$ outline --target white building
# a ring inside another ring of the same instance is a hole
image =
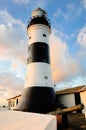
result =
[[[57,105],[60,104],[64,105],[65,107],[69,107],[77,105],[82,103],[84,105],[84,109],[82,110],[77,111],[77,112],[81,112],[86,113],[86,85],[81,86],[72,88],[69,88],[64,90],[56,91],[57,101]]]
[[[81,112],[86,113],[86,85],[81,86],[62,90],[58,91],[56,91],[57,102],[56,103],[58,107],[58,104],[62,104],[66,107],[69,107],[77,105],[81,103],[84,105],[84,109],[82,111],[80,110],[76,112]],[[20,98],[21,98],[21,94],[14,97],[12,97],[8,99],[7,98],[8,104],[9,109],[14,109],[19,102]]]
[[[15,108],[16,106],[16,104],[17,106],[21,97],[21,94],[14,97],[12,97],[8,99],[7,98],[8,104],[9,111],[11,108],[11,110]]]

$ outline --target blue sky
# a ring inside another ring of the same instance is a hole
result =
[[[69,88],[76,86],[82,85],[86,84],[86,0],[59,0],[61,1],[45,0],[42,1],[38,0],[4,0],[0,2],[0,105],[7,98],[14,96],[21,93],[24,85],[26,70],[27,65],[26,64],[26,60],[28,55],[27,52],[28,40],[27,29],[27,25],[28,21],[31,16],[31,12],[35,9],[39,7],[43,8],[48,14],[48,18],[49,18],[51,22],[52,32],[50,36],[49,43],[50,41],[50,51],[51,61],[52,75],[53,81],[56,85],[56,89],[60,89]]]

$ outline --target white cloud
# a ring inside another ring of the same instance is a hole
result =
[[[83,26],[85,27],[81,28],[78,34],[77,39],[77,44],[78,44],[80,48],[77,53],[77,58],[81,67],[82,67],[82,71],[81,73],[82,77],[85,76],[86,76],[86,26]]]
[[[68,19],[72,20],[75,19],[79,16],[81,15],[82,11],[82,9],[78,7],[76,7],[78,6],[74,4],[76,3],[71,3],[67,5],[66,10],[62,10],[61,8],[57,8],[56,12],[54,14],[55,19],[56,17],[61,18],[62,17],[66,20],[70,20]]]
[[[27,50],[27,35],[25,30],[25,26],[23,22],[21,20],[13,18],[8,12],[4,11],[0,11],[0,31],[1,29],[0,34],[0,56],[5,58],[10,57],[12,57],[17,60],[23,62],[21,63],[25,63],[26,62]]]
[[[52,34],[50,38],[50,44],[51,42],[50,46],[51,56],[51,62],[52,70],[53,74],[52,72],[54,82],[57,82],[67,80],[74,76],[75,75],[77,75],[79,73],[80,69],[80,67],[79,66],[76,58],[72,58],[72,57],[69,52],[69,50],[67,44],[68,43],[63,42],[57,35],[53,34]]]
[[[6,11],[0,11],[0,62],[1,66],[0,75],[0,93],[2,93],[2,97],[1,95],[0,98],[5,98],[16,95],[19,93],[21,93],[21,89],[23,88],[23,81],[22,81],[24,78],[24,72],[20,69],[22,68],[23,70],[22,64],[24,65],[26,64],[27,52],[27,35],[25,29],[26,31],[25,24],[19,19],[17,19],[13,17]],[[21,64],[21,68],[20,66]]]
[[[23,64],[26,62],[27,54],[27,37],[28,37],[25,31],[25,24],[20,20],[13,17],[6,11],[0,11],[0,50],[0,54],[1,58],[8,59],[12,59],[11,67],[10,72],[8,69],[7,73],[1,73],[0,76],[1,77],[0,80],[1,87],[0,92],[2,92],[5,94],[2,96],[12,96],[16,94],[21,91],[21,86],[23,86],[23,81],[18,79],[21,78],[21,79],[23,78],[19,75],[22,75],[22,72],[20,66],[19,68],[20,61],[22,65]],[[81,65],[79,61],[80,59],[76,57],[72,57],[70,54],[69,49],[66,42],[65,42],[68,38],[69,40],[69,36],[59,31],[54,29],[54,31],[51,35],[50,38],[50,42],[51,60],[52,72],[54,82],[62,82],[66,80],[66,81],[71,79],[75,76],[81,73]],[[85,28],[81,30],[78,36],[78,40],[79,44],[85,46],[85,33],[86,35]],[[82,56],[84,55],[83,53]],[[82,38],[83,40],[81,40]],[[81,42],[83,41],[83,43]],[[17,72],[18,70],[18,74]]]
[[[59,83],[59,82],[63,82],[63,83],[67,81],[67,82],[71,82],[71,85],[75,83],[74,80],[74,79],[78,80],[79,79],[75,77],[81,76],[79,77],[81,78],[83,83],[85,82],[83,80],[86,75],[86,61],[85,63],[86,59],[86,36],[85,38],[86,32],[86,27],[83,27],[80,31],[77,37],[78,44],[80,44],[80,48],[77,50],[76,55],[72,57],[69,51],[69,47],[67,46],[67,42],[66,42],[69,37],[61,32],[60,34],[60,31],[56,30],[53,31],[50,37],[50,46],[51,56],[51,60],[52,74],[54,82]],[[76,81],[76,84],[81,83],[78,81]]]
[[[67,13],[65,13],[60,9],[62,8],[58,8],[54,14],[54,17],[61,17],[61,16],[66,19],[68,19],[68,17]]]
[[[55,90],[60,90],[70,88],[79,86],[84,85],[86,84],[86,76],[76,76],[71,80],[67,81],[63,82],[65,81],[58,83],[57,84],[55,88]]]
[[[56,36],[59,36],[57,37],[64,41],[70,40],[69,39],[70,37],[66,34],[65,34],[62,32],[53,28],[52,30],[52,34]]]
[[[4,23],[4,24],[9,26],[16,25],[18,28],[18,26],[22,28],[24,32],[25,30],[25,24],[19,19],[17,19],[13,17],[5,10],[6,11],[0,11],[0,23]]]
[[[2,94],[2,96],[6,98],[17,95],[18,94],[20,94],[23,88],[23,84],[24,84],[22,80],[17,78],[16,77],[15,75],[8,73],[1,73],[0,76],[0,91]]]
[[[81,0],[81,2],[84,8],[86,9],[86,0]]]
[[[37,0],[35,1],[35,5],[34,8],[38,7],[36,8],[40,7],[43,8],[47,5],[48,1],[46,0],[41,1]]]
[[[32,0],[12,0],[16,3],[21,4],[27,4]]]
[[[80,31],[78,35],[77,41],[79,45],[80,44],[82,47],[86,48],[86,26],[84,26]]]

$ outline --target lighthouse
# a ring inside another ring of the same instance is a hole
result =
[[[49,43],[49,36],[51,32],[51,27],[50,22],[47,17],[47,13],[42,9],[40,8],[38,8],[32,12],[32,16],[28,23],[27,29],[28,33],[29,41],[28,48],[28,52],[27,67],[26,78],[24,88],[24,90],[22,94],[21,100],[19,104],[16,109],[22,111],[32,112],[41,113],[46,113],[53,110],[55,107],[55,98],[54,85],[53,85],[51,69],[50,64]]]

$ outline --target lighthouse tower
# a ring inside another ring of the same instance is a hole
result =
[[[24,91],[22,95],[21,101],[18,107],[17,106],[17,110],[32,112],[41,113],[46,113],[53,110],[55,106],[55,97],[54,86],[52,81],[52,77],[50,64],[49,45],[49,36],[51,32],[50,22],[49,21],[47,17],[47,13],[43,10],[40,7],[32,12],[32,17],[29,22],[27,27],[29,38],[28,52],[27,67],[26,79],[24,89]]]

